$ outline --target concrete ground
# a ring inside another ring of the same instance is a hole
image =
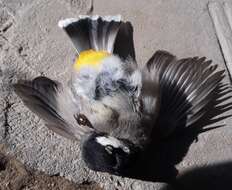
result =
[[[137,59],[140,64],[144,64],[157,49],[166,49],[179,57],[200,56],[205,56],[218,65],[220,69],[226,68],[207,7],[208,0],[196,0],[192,1],[180,0],[148,0],[144,1],[136,0],[97,0],[93,1],[89,0],[0,0],[0,119],[0,142],[5,145],[8,152],[24,163],[31,169],[42,171],[50,175],[62,176],[77,183],[90,182],[95,182],[105,189],[163,189],[165,184],[118,177],[107,174],[92,172],[86,167],[81,159],[78,143],[67,140],[47,130],[42,121],[28,110],[7,85],[20,79],[36,77],[42,73],[47,76],[60,81],[66,81],[69,76],[70,67],[75,58],[75,50],[65,34],[57,25],[58,20],[69,17],[74,17],[80,14],[87,14],[93,10],[93,14],[122,14],[125,20],[131,21],[134,27],[134,36]],[[227,117],[216,124],[225,126],[223,127],[200,134],[197,141],[191,144],[185,158],[176,166],[181,175],[196,167],[209,167],[213,165],[222,165],[226,162],[228,164],[218,170],[214,168],[213,176],[216,181],[226,177],[225,169],[231,168],[232,152],[232,137],[231,118]],[[225,83],[230,83],[229,78],[226,72]],[[222,115],[224,116],[232,114],[230,110]],[[222,178],[220,171],[224,171]]]

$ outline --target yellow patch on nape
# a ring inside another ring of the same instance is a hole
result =
[[[105,51],[97,51],[90,49],[91,50],[82,51],[77,58],[74,65],[74,69],[78,71],[82,68],[85,67],[90,67],[99,68],[99,62],[100,64],[102,60],[107,57],[111,54]]]

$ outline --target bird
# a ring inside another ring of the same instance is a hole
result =
[[[58,26],[63,29],[74,46],[78,56],[72,66],[69,81],[64,86],[62,83],[44,76],[39,76],[32,80],[20,80],[13,85],[14,90],[28,108],[44,120],[45,124],[49,129],[62,136],[80,143],[82,157],[86,165],[92,170],[119,175],[128,169],[151,143],[152,139],[152,133],[159,133],[160,138],[168,138],[176,131],[181,130],[180,126],[188,127],[195,123],[206,114],[206,106],[214,98],[214,92],[224,77],[224,70],[217,71],[217,66],[204,57],[191,57],[180,59],[165,50],[157,50],[145,64],[137,64],[133,36],[133,27],[130,21],[123,21],[120,15],[111,16],[87,15],[80,15],[76,18],[69,18],[58,21]]]

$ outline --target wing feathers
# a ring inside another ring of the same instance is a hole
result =
[[[174,56],[167,52],[163,51],[157,51],[153,56],[148,62],[147,65],[148,69],[154,68],[154,70],[158,71],[160,82],[161,99],[160,112],[158,119],[157,124],[161,129],[164,136],[170,135],[178,127],[183,126],[183,124],[187,127],[195,123],[206,114],[206,108],[207,104],[213,100],[214,96],[214,90],[219,86],[221,82],[224,77],[224,71],[216,71],[218,65],[212,65],[212,60],[206,61],[205,57],[200,58],[196,57],[177,60]]]
[[[88,128],[89,127],[84,128],[78,125],[75,120],[74,115],[78,113],[79,110],[72,97],[66,89],[64,89],[60,83],[53,81],[45,77],[39,77],[31,81],[21,81],[13,86],[16,92],[28,108],[32,110],[32,111],[40,116],[45,122],[48,128],[61,135],[71,139],[80,139],[83,134],[92,130]]]

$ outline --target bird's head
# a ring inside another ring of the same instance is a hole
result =
[[[134,162],[136,155],[138,152],[138,148],[137,148],[131,143],[126,140],[116,138],[103,133],[92,133],[84,142],[82,148],[82,155],[83,159],[88,167],[93,170],[97,171],[106,172],[117,174],[121,174],[126,169]]]

